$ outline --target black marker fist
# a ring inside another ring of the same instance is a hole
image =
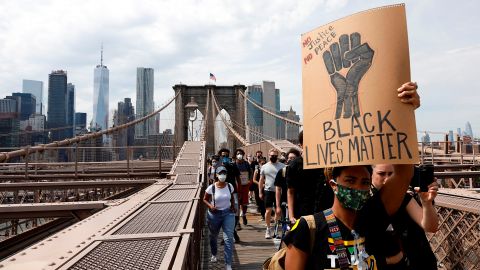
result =
[[[323,53],[323,59],[331,79],[331,82],[337,92],[337,101],[335,119],[339,119],[342,115],[343,109],[343,118],[351,118],[353,108],[353,115],[359,118],[360,114],[358,100],[358,86],[360,81],[371,65],[374,53],[367,43],[361,44],[361,38],[359,33],[352,33],[350,36],[346,35],[341,35],[338,42],[333,43],[328,50]],[[345,77],[337,72],[344,68],[349,68]]]

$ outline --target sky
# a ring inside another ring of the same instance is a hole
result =
[[[203,85],[209,83],[209,73],[215,74],[218,85],[246,84],[260,84],[263,80],[274,81],[281,92],[281,110],[287,110],[291,106],[302,116],[302,81],[300,35],[326,23],[362,10],[398,3],[391,1],[306,0],[302,1],[279,0],[263,1],[211,0],[113,1],[83,0],[25,1],[0,1],[0,99],[14,92],[21,92],[23,78],[44,81],[44,102],[47,103],[48,75],[52,70],[64,69],[68,71],[68,81],[76,85],[76,112],[86,112],[91,120],[93,101],[93,70],[100,62],[100,49],[102,42],[104,49],[104,64],[110,69],[110,112],[123,98],[130,97],[135,105],[136,67],[152,67],[155,72],[154,101],[159,106],[173,96],[172,86],[179,83],[190,85]],[[478,15],[480,1],[419,0],[406,2],[412,80],[418,82],[422,105],[416,112],[417,129],[443,133],[465,127],[465,122],[470,121],[474,134],[480,136],[480,110],[476,108],[480,97],[480,80],[473,79],[479,74],[477,66],[480,61],[480,22]],[[165,127],[173,123],[174,113],[172,108],[168,113],[160,114]]]

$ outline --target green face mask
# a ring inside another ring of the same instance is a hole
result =
[[[337,198],[344,207],[358,211],[362,208],[370,197],[370,190],[360,190],[354,189],[338,184],[337,185],[337,190],[335,193]]]

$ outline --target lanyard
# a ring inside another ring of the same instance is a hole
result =
[[[350,264],[348,259],[348,255],[345,247],[343,243],[343,241],[339,227],[336,221],[336,219],[331,208],[323,211],[325,217],[328,225],[331,236],[334,240],[335,250],[337,254],[340,267],[340,269],[349,269]]]

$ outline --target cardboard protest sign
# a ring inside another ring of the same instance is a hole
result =
[[[418,153],[414,109],[411,105],[401,103],[397,95],[397,89],[404,83],[410,81],[409,53],[405,9],[404,5],[395,5],[364,11],[327,24],[302,35],[303,89],[304,123],[304,168],[319,168],[323,167],[386,163],[397,164],[412,164],[418,162]]]

